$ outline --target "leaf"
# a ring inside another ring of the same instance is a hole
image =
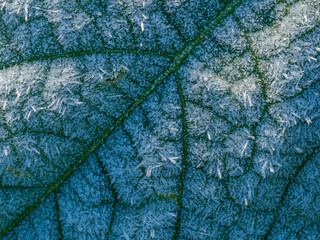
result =
[[[266,0],[262,1],[179,1],[175,0],[157,1],[7,1],[2,0],[0,18],[0,175],[0,231],[3,239],[320,239],[320,175],[319,62],[319,2],[315,0],[293,1]]]

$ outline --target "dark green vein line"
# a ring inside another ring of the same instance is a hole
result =
[[[178,239],[180,231],[181,223],[182,203],[182,199],[184,188],[185,182],[185,178],[187,166],[187,153],[188,155],[187,148],[188,144],[187,139],[187,133],[188,135],[187,129],[186,108],[186,104],[182,89],[181,82],[178,76],[176,76],[176,82],[178,87],[178,91],[181,105],[182,115],[182,129],[183,147],[182,166],[180,178],[180,184],[178,192],[178,200],[177,198],[178,206],[178,210],[177,219],[175,225],[175,232],[173,238],[174,240]]]
[[[160,9],[162,13],[165,17],[168,22],[174,29],[181,38],[182,39],[185,41],[187,41],[186,37],[184,36],[178,26],[176,26],[176,25],[172,20],[171,22],[170,15],[166,12],[165,7],[165,5],[166,1],[161,0],[160,3]]]
[[[254,59],[255,66],[254,66],[260,80],[260,82],[262,89],[262,93],[264,101],[263,113],[262,113],[260,118],[256,125],[254,125],[254,135],[257,140],[257,135],[256,130],[260,122],[264,115],[268,114],[268,110],[269,108],[272,104],[268,104],[267,101],[267,86],[263,76],[259,68],[259,61],[257,55],[252,47],[252,43],[246,31],[240,23],[240,21],[235,17],[236,20],[240,28],[244,33],[244,36],[249,46],[249,49]],[[283,204],[285,197],[288,193],[289,188],[296,179],[298,175],[307,163],[312,157],[320,147],[319,145],[318,147],[314,148],[312,152],[308,154],[292,177],[290,178],[288,183],[282,195],[281,194],[281,199],[276,209],[273,214],[273,220],[271,224],[270,224],[266,233],[261,239],[267,240],[271,232],[273,227],[277,221],[279,216],[279,211]],[[255,141],[253,149],[252,158],[253,158],[256,152],[256,143]]]
[[[267,98],[268,100],[267,93],[267,87],[265,78],[262,73],[259,67],[260,66],[259,61],[257,55],[252,46],[252,42],[245,29],[242,25],[238,18],[234,16],[235,21],[236,21],[238,26],[243,33],[247,43],[248,43],[248,47],[251,55],[253,58],[254,64],[253,62],[255,72],[258,76],[262,91],[262,95],[263,105],[262,112],[258,119],[258,120],[253,126],[253,135],[255,139],[251,156],[252,160],[255,156],[257,151],[257,130],[260,123],[263,118],[268,112],[269,106],[267,103]]]
[[[8,48],[10,48],[8,49],[14,52],[14,54],[15,54],[21,59],[23,59],[22,55],[12,47],[12,44],[10,44]],[[7,41],[8,42],[10,42],[11,39],[10,39],[5,31],[1,30],[1,36],[5,38]]]
[[[16,137],[20,135],[21,133],[24,134],[28,133],[29,134],[41,135],[42,134],[58,137],[60,138],[73,140],[79,143],[80,144],[86,144],[86,142],[85,141],[75,137],[71,138],[60,131],[56,132],[52,131],[39,131],[32,129],[27,129],[23,131],[22,130],[19,134],[18,132],[12,133],[10,137],[7,138],[9,139],[13,139],[11,138]]]
[[[60,179],[48,186],[48,190],[33,204],[24,212],[1,232],[0,233],[0,237],[4,235],[21,221],[25,216],[29,215],[32,210],[38,205],[48,196],[54,191],[59,188],[63,181],[69,177],[83,162],[86,158],[100,146],[104,140],[110,136],[124,120],[128,118],[135,109],[142,104],[147,97],[165,80],[169,75],[178,70],[182,63],[191,53],[194,49],[206,35],[226,17],[232,13],[236,6],[240,4],[242,0],[235,0],[230,3],[210,25],[205,29],[183,50],[175,56],[172,63],[161,75],[156,78],[150,87],[146,89],[145,93],[140,96],[117,120],[112,126],[108,129],[94,142],[90,145],[84,155],[72,166],[62,175]],[[80,53],[70,53],[76,55],[83,55],[84,51]],[[91,51],[90,54],[97,53],[97,51]]]
[[[246,30],[239,20],[236,16],[233,16],[236,22],[240,29],[243,33],[246,41],[247,42],[250,53],[253,58],[253,64],[254,70],[258,76],[262,91],[262,98],[264,106],[263,106],[261,115],[259,116],[258,120],[253,126],[253,135],[255,139],[253,145],[251,157],[252,161],[250,165],[250,169],[254,168],[253,167],[253,160],[255,157],[257,153],[257,131],[259,124],[260,126],[261,121],[266,114],[268,114],[269,105],[267,103],[267,87],[265,78],[262,73],[259,66],[260,66],[259,61],[257,55],[252,46],[252,42]],[[259,185],[261,181],[261,176],[257,174],[260,178],[258,184]],[[230,194],[229,191],[228,194]]]
[[[272,223],[270,224],[266,233],[261,239],[267,240],[270,235],[273,228],[279,218],[279,211],[284,204],[285,197],[288,195],[289,189],[296,180],[299,174],[303,169],[312,157],[316,154],[319,149],[320,151],[320,146],[314,148],[312,152],[309,154],[307,154],[307,155],[297,170],[294,174],[289,180],[288,184],[287,184],[281,197],[277,207],[275,211],[274,217]]]
[[[119,202],[118,199],[118,195],[111,181],[109,173],[106,169],[101,160],[98,154],[95,154],[97,159],[98,164],[102,170],[102,173],[106,176],[111,192],[113,199],[111,216],[110,223],[108,228],[108,232],[105,237],[108,239],[110,239],[110,235],[111,231],[115,218],[116,210],[116,206],[117,206]]]
[[[61,54],[56,54],[45,56],[39,56],[32,58],[20,61],[15,62],[10,64],[7,64],[0,66],[0,70],[3,70],[14,66],[21,65],[25,63],[31,63],[39,61],[53,60],[65,58],[77,57],[96,54],[109,54],[114,53],[131,54],[152,55],[173,58],[174,56],[170,54],[153,51],[147,51],[136,49],[110,49],[104,48],[106,49],[99,49],[87,51],[73,52],[68,52]]]
[[[122,130],[128,138],[131,146],[132,146],[132,147],[134,151],[134,153],[136,157],[139,161],[140,162],[142,162],[143,161],[141,155],[140,157],[139,152],[135,144],[134,143],[134,139],[133,141],[132,136],[124,126],[122,126]],[[141,170],[142,176],[138,177],[141,179],[145,176],[146,176],[146,171],[145,167],[141,166],[142,167],[137,168]],[[136,190],[139,184],[139,182],[137,182],[134,186],[134,187]],[[152,187],[152,188],[154,192],[154,187]]]
[[[112,195],[114,199],[112,206],[112,210],[110,222],[108,229],[107,235],[105,235],[109,238],[108,239],[112,238],[110,237],[112,228],[114,224],[116,212],[117,208],[116,208],[118,203],[118,199],[117,194],[114,188],[113,187],[109,176],[107,176],[108,180],[108,183],[109,181],[111,187]]]
[[[62,228],[62,223],[60,219],[60,208],[58,200],[58,196],[60,192],[58,188],[55,192],[55,197],[54,195],[55,202],[54,209],[56,213],[57,223],[57,229],[59,234],[59,238],[57,239],[64,239]]]

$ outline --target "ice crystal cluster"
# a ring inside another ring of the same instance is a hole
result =
[[[0,239],[114,239],[196,239],[320,239],[320,2],[316,0],[167,0],[163,1],[141,0],[0,0]]]

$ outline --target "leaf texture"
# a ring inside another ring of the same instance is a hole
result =
[[[285,1],[276,0],[242,1],[204,0],[128,1],[44,0],[2,1],[0,16],[0,239],[306,239],[320,239],[320,66],[318,60],[320,52],[320,4],[317,0]]]

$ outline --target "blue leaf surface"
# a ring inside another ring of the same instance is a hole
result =
[[[198,1],[184,0],[153,1],[149,0],[109,1],[63,0],[0,0],[0,239],[262,239],[320,239],[320,63],[320,3],[316,0],[255,0],[202,0]]]

